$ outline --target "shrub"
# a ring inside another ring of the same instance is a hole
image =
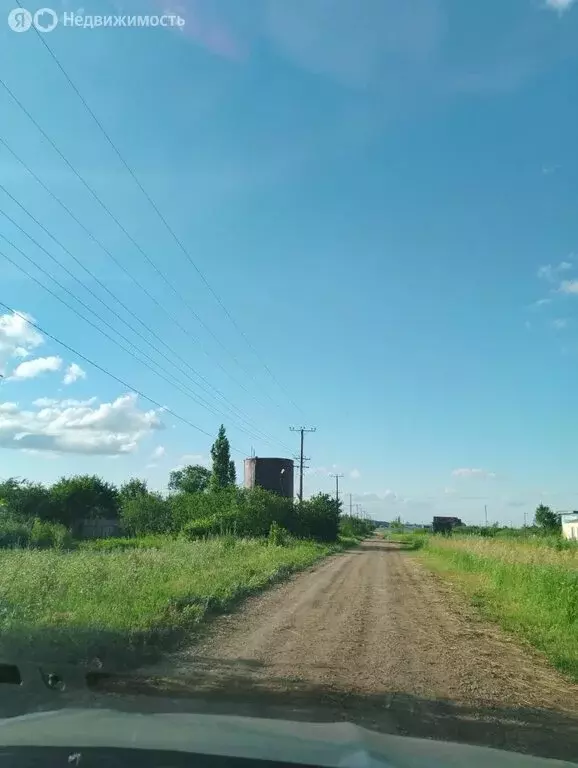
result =
[[[361,519],[347,515],[341,517],[339,523],[339,530],[340,534],[347,537],[362,538],[370,535],[375,529],[375,522]]]
[[[0,484],[0,499],[5,513],[22,520],[30,520],[37,517],[44,519],[51,519],[53,515],[53,505],[50,490],[39,483],[35,483],[15,478],[10,478]]]
[[[62,478],[50,488],[52,503],[52,513],[53,519],[74,530],[78,530],[83,520],[97,518],[114,519],[118,517],[119,509],[119,499],[118,492],[114,485],[107,483],[97,476],[81,475],[67,478]]]
[[[30,539],[30,531],[31,527],[29,523],[21,521],[10,515],[3,514],[0,518],[0,548],[26,547]]]
[[[268,537],[268,541],[271,546],[284,546],[287,542],[287,531],[283,528],[276,522],[273,522],[270,527]]]
[[[340,507],[334,498],[326,494],[319,494],[299,504],[298,511],[300,535],[309,538],[324,542],[335,541],[338,536]]]
[[[119,501],[121,504],[126,500],[135,498],[148,493],[148,489],[146,481],[136,478],[131,478],[120,487],[119,496]]]
[[[34,520],[30,533],[29,546],[36,548],[49,548],[64,549],[72,547],[72,537],[68,529],[62,524],[43,521],[38,518]]]
[[[259,488],[249,490],[239,490],[235,495],[235,504],[233,514],[236,524],[236,529],[239,535],[262,537],[268,536],[272,524],[275,523],[298,535],[299,522],[293,501]]]
[[[215,519],[216,518],[209,517],[196,520],[192,520],[185,524],[182,532],[186,538],[193,541],[195,540],[204,538],[217,532],[217,523]]]
[[[226,491],[216,493],[190,493],[184,492],[171,495],[168,500],[171,519],[171,529],[175,532],[182,530],[191,522],[197,520],[205,520],[219,516],[226,515],[231,509],[234,503],[234,494]]]
[[[122,502],[120,516],[123,530],[132,535],[139,536],[150,534],[157,534],[170,532],[172,528],[171,508],[169,502],[159,494],[153,493],[143,493],[133,497],[128,497]]]

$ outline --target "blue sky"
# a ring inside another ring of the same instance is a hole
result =
[[[95,471],[117,482],[136,473],[162,489],[173,467],[207,456],[212,439],[132,392],[135,388],[212,436],[224,420],[240,466],[244,455],[288,455],[298,444],[288,426],[303,423],[319,427],[307,440],[308,492],[333,489],[332,472],[343,472],[342,488],[376,517],[419,521],[444,512],[480,523],[487,505],[490,519],[519,523],[541,500],[561,510],[577,506],[574,399],[578,352],[578,165],[577,154],[578,5],[568,0],[467,3],[457,0],[295,1],[183,0],[170,8],[156,0],[84,4],[84,14],[180,13],[186,24],[180,29],[58,27],[43,37],[187,251],[182,251],[103,135],[33,28],[19,34],[0,26],[0,77],[21,105],[0,85],[0,255],[0,300],[125,382],[126,386],[1,309],[0,473],[50,481],[64,473]],[[94,192],[102,206],[30,120],[31,116]],[[161,377],[130,355],[146,353]],[[191,262],[196,265],[221,300],[218,304]],[[60,2],[57,13],[78,10]],[[3,17],[14,6],[2,0]]]

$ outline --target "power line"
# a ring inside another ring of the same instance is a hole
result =
[[[232,359],[240,369],[247,373],[239,361],[204,322],[188,302],[132,236],[85,179],[66,157],[4,81],[0,77],[0,83],[12,99],[31,121],[60,157],[104,210],[121,230],[155,272],[180,300],[197,321],[216,342]],[[265,396],[277,407],[281,406],[265,391]],[[251,395],[249,391],[241,382],[236,383]],[[251,374],[247,374],[252,378]]]
[[[214,438],[211,434],[167,406],[163,405],[140,390],[81,353],[77,350],[50,333],[29,318],[19,312],[8,305],[0,301],[0,307],[17,316],[48,338],[55,342],[74,355],[119,383],[128,390],[133,392],[156,407],[169,414],[178,420],[210,438]],[[231,446],[231,450],[239,454],[245,455],[245,452]]]
[[[304,415],[303,411],[293,400],[261,357],[245,333],[231,314],[221,299],[191,256],[162,213],[121,153],[102,124],[85,99],[76,85],[70,77],[58,58],[40,33],[35,29],[39,39],[54,61],[59,69],[90,115],[123,165],[139,188],[160,219],[163,224],[213,297],[254,354],[270,377],[285,395],[293,407]]]
[[[177,380],[173,380],[163,373],[156,370],[148,363],[144,361],[132,350],[126,347],[67,302],[5,253],[0,251],[2,257],[45,290],[57,300],[94,328],[117,346],[172,386],[178,389],[184,394],[200,404],[198,396],[191,390],[186,388]],[[114,332],[130,344],[132,343],[87,305],[70,291],[7,238],[3,235],[0,236],[10,245],[21,254],[41,272],[48,278],[53,280],[60,289],[69,295]],[[246,429],[236,424],[237,429],[253,438],[257,437]],[[154,366],[159,366],[150,356],[138,349],[142,356],[151,361]],[[223,414],[216,411],[216,414],[230,418]]]
[[[46,233],[64,252],[68,254],[83,271],[101,287],[104,291],[143,327],[191,371],[193,375],[201,379],[225,401],[230,403],[231,407],[241,412],[215,387],[203,376],[198,372],[148,325],[137,315],[117,296],[81,261],[37,219],[0,183],[0,189]],[[119,319],[148,344],[154,347],[155,346],[127,321],[125,320],[99,297],[85,284],[79,281],[77,277],[72,275],[83,287]],[[49,253],[32,238],[7,214],[3,210],[2,212],[7,218],[39,247],[47,253]],[[57,262],[67,273],[71,274],[61,262]],[[176,364],[164,355],[162,356],[172,364]],[[0,142],[7,146],[1,137]],[[201,384],[196,385],[202,388]],[[164,354],[158,350],[159,354]]]
[[[19,225],[11,216],[1,209],[1,214],[6,218],[35,245],[45,253],[53,262],[59,266],[94,298],[171,365],[185,375],[189,375],[183,369],[175,364],[165,353],[149,340],[129,322],[121,317],[118,312],[97,295],[91,288],[84,283],[52,254]],[[137,316],[130,310],[67,248],[28,211],[1,183],[0,188],[63,250],[92,278],[118,302],[127,312],[138,320]],[[223,407],[227,408],[233,413],[226,418],[239,419],[255,432],[255,435],[268,442],[275,442],[272,438],[264,433],[251,423],[250,419],[215,388],[217,392],[225,402]],[[223,416],[222,412],[213,410],[214,406],[199,395],[195,394],[195,402],[202,404],[210,411]],[[129,339],[108,323],[92,310],[85,305],[84,306],[128,343],[132,343]],[[183,360],[188,369],[197,377],[207,381],[203,376]],[[215,397],[207,388],[198,382],[193,382],[209,396]],[[153,331],[143,324],[146,329],[158,338],[163,345],[165,343]],[[27,257],[29,261],[39,268],[36,262]],[[140,352],[151,359],[146,353],[136,347]],[[69,292],[77,301],[78,297]],[[1,235],[8,242],[13,245],[8,239]]]
[[[189,332],[143,284],[139,281],[83,223],[25,162],[0,135],[0,142],[40,185],[84,231],[87,235],[113,262],[155,305],[171,322],[175,324],[188,340],[198,343],[206,356],[211,360],[211,356],[206,350],[200,340]],[[229,378],[249,395],[260,407],[264,407],[253,392],[249,390],[230,373],[216,358],[215,363]],[[168,346],[158,335],[137,317],[138,321],[162,343]],[[220,396],[227,400],[205,377],[201,376],[204,381],[218,392]],[[116,299],[126,310],[130,312],[120,300]],[[189,368],[189,364],[177,355]],[[11,197],[10,193],[4,188],[5,192]],[[109,288],[104,288],[110,293]]]

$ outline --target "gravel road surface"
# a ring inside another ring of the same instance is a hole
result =
[[[480,620],[449,587],[421,566],[417,558],[397,546],[375,539],[328,559],[263,594],[245,601],[238,611],[215,619],[195,645],[145,672],[155,677],[155,683],[143,683],[142,693],[156,692],[171,699],[173,708],[322,721],[346,720],[386,732],[479,744],[578,761],[578,688],[554,671],[541,656],[493,626]]]

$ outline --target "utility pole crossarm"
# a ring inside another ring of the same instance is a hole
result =
[[[290,431],[300,433],[300,445],[299,468],[299,501],[303,502],[303,479],[304,461],[310,459],[304,459],[304,432],[316,432],[316,427],[307,428],[302,426],[300,427],[290,427]]]
[[[344,477],[344,475],[335,473],[336,474],[331,474],[330,476],[335,478],[336,484],[336,503],[338,507],[339,505],[339,479]]]

